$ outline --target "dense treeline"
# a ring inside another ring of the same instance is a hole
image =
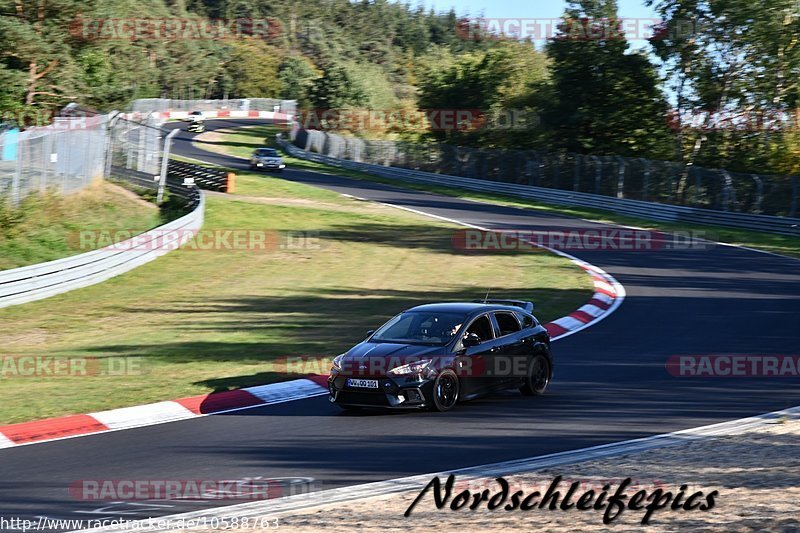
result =
[[[635,50],[619,36],[616,0],[575,0],[567,3],[560,37],[544,45],[483,35],[451,12],[438,13],[385,0],[2,0],[0,11],[0,111],[29,113],[57,108],[72,100],[103,110],[127,107],[131,100],[144,97],[193,98],[275,97],[297,99],[304,109],[352,108],[395,111],[410,117],[417,109],[484,110],[486,123],[500,126],[464,130],[444,128],[421,132],[400,121],[362,131],[352,124],[344,128],[355,134],[444,141],[466,145],[507,148],[528,148],[681,160],[685,163],[754,172],[789,173],[800,171],[800,150],[796,111],[800,98],[800,17],[795,0],[766,0],[757,4],[740,0],[648,0],[665,22],[645,50]],[[178,32],[157,34],[140,24],[136,38],[131,38],[130,20],[196,20]],[[606,38],[586,38],[589,27],[612,29]],[[215,32],[227,31],[227,38],[214,38]],[[251,26],[230,23],[250,20]]]

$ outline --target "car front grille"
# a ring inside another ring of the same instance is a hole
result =
[[[380,392],[363,392],[345,389],[340,391],[337,396],[337,403],[386,407],[390,405],[384,393]]]

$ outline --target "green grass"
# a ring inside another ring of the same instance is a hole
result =
[[[14,268],[57,259],[85,252],[95,248],[92,242],[102,244],[102,241],[92,239],[81,242],[80,231],[103,230],[113,231],[128,230],[136,234],[162,224],[162,215],[154,204],[149,204],[131,192],[111,183],[99,183],[65,197],[54,193],[32,194],[23,199],[18,207],[13,207],[4,202],[0,204],[0,270]]]
[[[349,198],[274,176],[243,172],[238,177],[239,195],[208,195],[205,230],[241,229],[319,232],[319,248],[277,249],[268,252],[179,250],[107,282],[29,304],[0,309],[2,356],[90,357],[119,362],[119,357],[133,358],[140,370],[112,377],[22,377],[0,374],[0,424],[114,408],[288,379],[277,363],[284,356],[331,357],[360,341],[364,333],[409,306],[432,301],[470,300],[481,297],[490,286],[493,296],[536,300],[540,320],[559,318],[584,303],[592,293],[590,279],[569,261],[546,253],[469,254],[454,250],[451,239],[457,227],[406,212]]]
[[[665,231],[692,232],[709,240],[761,249],[781,254],[800,258],[800,238],[745,230],[734,229],[711,225],[696,225],[659,222],[616,214],[605,210],[551,205],[506,195],[475,192],[451,187],[417,184],[375,176],[366,173],[340,169],[326,165],[286,156],[287,166],[294,168],[326,172],[331,174],[389,184],[473,200],[523,208],[544,212],[566,215],[594,221],[640,227],[645,229]],[[273,136],[281,130],[267,125],[237,129],[236,133],[226,135],[221,139],[201,144],[204,148],[240,157],[247,157],[254,146],[267,139],[270,145],[274,145]]]

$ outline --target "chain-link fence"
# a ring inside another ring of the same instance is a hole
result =
[[[293,143],[300,148],[333,157],[360,162],[509,183],[522,184],[622,198],[737,212],[795,217],[798,213],[798,177],[736,173],[718,169],[710,169],[670,162],[608,156],[594,156],[566,153],[547,153],[538,151],[478,149],[441,144],[417,144],[400,142],[367,140],[310,130],[300,130],[293,133]]]
[[[132,109],[133,113],[143,113],[173,111],[213,111],[220,110],[243,111],[265,111],[285,113],[294,116],[297,111],[297,102],[293,100],[287,100],[264,98],[238,99],[194,100],[158,99],[138,99],[133,102]]]
[[[95,180],[103,177],[105,165],[105,149],[108,137],[107,125],[108,117],[103,115],[90,117],[69,117],[57,118],[51,126],[30,128],[24,131],[8,129],[0,135],[0,196],[9,197],[13,203],[18,203],[20,199],[32,191],[55,190],[64,194],[81,189]]]
[[[30,193],[52,190],[62,194],[67,194],[81,189],[96,180],[113,176],[112,167],[132,169],[154,175],[160,174],[163,131],[155,119],[149,117],[140,122],[125,119],[118,114],[57,117],[51,125],[44,127],[36,127],[21,131],[14,128],[8,128],[0,134],[0,197],[8,198],[14,205]]]
[[[129,120],[119,115],[115,115],[109,122],[109,140],[105,171],[104,176],[109,177],[114,177],[114,169],[119,168],[134,170],[155,176],[161,173],[163,145],[167,132],[160,128],[160,123],[149,114],[140,121]]]

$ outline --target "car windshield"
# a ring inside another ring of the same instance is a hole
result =
[[[443,346],[450,342],[464,323],[465,315],[454,313],[431,312],[409,311],[396,316],[379,329],[370,340],[370,342],[414,344],[437,346]]]
[[[274,149],[259,149],[257,150],[256,151],[256,155],[264,157],[278,157],[278,152]]]

